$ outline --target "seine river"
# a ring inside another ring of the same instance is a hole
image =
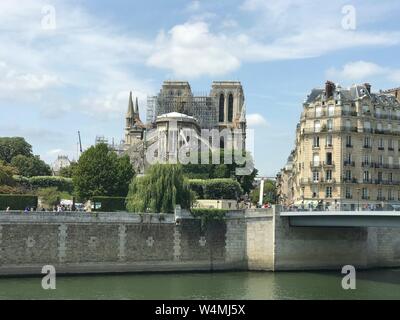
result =
[[[43,290],[41,286],[41,278],[0,278],[0,299],[400,299],[400,269],[383,269],[385,270],[357,271],[356,290],[343,290],[341,286],[342,275],[338,272],[237,272],[215,273],[183,273],[145,274],[57,277],[56,290]]]

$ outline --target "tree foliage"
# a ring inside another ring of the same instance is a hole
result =
[[[129,188],[129,183],[134,175],[134,171],[128,156],[118,157],[115,152],[111,151],[106,144],[99,144],[91,147],[82,154],[76,166],[73,171],[73,178],[74,190],[77,196],[83,199],[89,199],[95,196],[126,196]]]
[[[15,187],[16,187],[16,182],[13,178],[13,175],[15,175],[17,170],[13,167],[7,164],[2,161],[0,161],[0,193],[14,193],[17,191]]]
[[[178,203],[183,208],[190,209],[193,197],[183,173],[182,165],[164,164],[157,164],[150,167],[146,175],[141,177],[136,177],[131,183],[127,199],[127,211],[136,212],[172,213]]]
[[[73,173],[77,166],[77,162],[73,161],[72,161],[69,166],[61,168],[58,175],[62,177],[68,178],[72,178],[73,177]]]
[[[21,155],[29,157],[32,156],[32,146],[26,142],[24,138],[20,137],[0,137],[0,160],[10,163],[13,158],[18,155]]]
[[[245,193],[249,193],[254,188],[253,183],[258,171],[253,168],[248,174],[242,175],[237,175],[237,169],[245,167],[242,163],[241,165],[235,161],[235,153],[222,150],[218,152],[214,152],[215,159],[219,159],[219,164],[213,164],[213,154],[209,153],[203,154],[200,153],[197,155],[199,164],[189,164],[183,165],[184,174],[190,179],[207,179],[230,178],[234,179],[238,182]],[[253,166],[253,158],[247,153],[243,153],[241,156],[246,159]],[[209,164],[204,164],[202,158],[208,159]],[[238,155],[236,151],[236,156]]]
[[[49,166],[42,160],[41,160],[39,156],[27,156],[20,154],[13,157],[11,161],[11,165],[17,169],[20,175],[27,177],[40,176],[47,176],[51,175],[51,170]]]
[[[270,180],[265,180],[267,181],[264,181],[263,203],[267,203],[275,204],[276,202],[276,186],[274,181]],[[251,193],[251,199],[252,203],[256,204],[259,201],[260,187],[256,187]]]
[[[40,197],[42,201],[42,203],[46,205],[48,207],[52,207],[56,205],[60,202],[61,196],[61,192],[55,187],[51,187],[47,188],[42,188],[38,189],[36,193],[38,197]]]

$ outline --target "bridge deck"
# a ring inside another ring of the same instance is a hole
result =
[[[309,211],[311,212],[303,211],[298,212],[281,212],[280,216],[289,218],[289,222],[291,226],[302,227],[400,227],[400,212],[396,211]]]

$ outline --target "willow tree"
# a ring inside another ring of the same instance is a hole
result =
[[[165,164],[157,164],[150,167],[146,175],[134,178],[130,186],[127,201],[127,210],[133,212],[172,213],[178,203],[183,208],[190,208],[193,196],[186,179],[183,174],[181,165]]]

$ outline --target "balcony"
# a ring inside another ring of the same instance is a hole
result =
[[[353,145],[351,144],[346,144],[346,148],[353,148]]]
[[[371,128],[363,128],[363,132],[366,133],[373,133],[373,129]]]
[[[344,161],[344,166],[350,166],[354,167],[355,166],[355,162],[353,161],[346,161],[348,160]]]
[[[380,201],[385,201],[385,197],[381,196],[377,196],[377,199],[375,200]]]
[[[335,165],[333,161],[329,161],[327,162],[323,162],[323,167],[334,167],[334,165]]]
[[[370,196],[364,195],[362,195],[361,198],[363,200],[369,200],[370,198]]]
[[[355,111],[348,111],[342,110],[341,115],[344,116],[357,116],[357,112]]]
[[[362,167],[367,168],[373,168],[375,167],[374,163],[370,162],[362,162],[361,165]]]
[[[373,146],[369,145],[364,144],[363,147],[365,149],[372,149],[372,147]]]
[[[388,147],[389,152],[390,151],[394,151],[394,148],[392,147]]]
[[[322,166],[321,162],[312,162],[314,161],[310,162],[310,167],[313,168],[320,168]]]
[[[348,199],[352,199],[353,198],[352,195],[346,195],[345,198]]]
[[[356,178],[352,178],[344,177],[343,180],[344,183],[352,183],[356,184],[357,183],[357,179]]]
[[[363,179],[362,182],[364,184],[373,184],[374,182],[374,180],[372,179]]]
[[[379,150],[383,151],[384,149],[384,147],[378,147],[378,151]]]

